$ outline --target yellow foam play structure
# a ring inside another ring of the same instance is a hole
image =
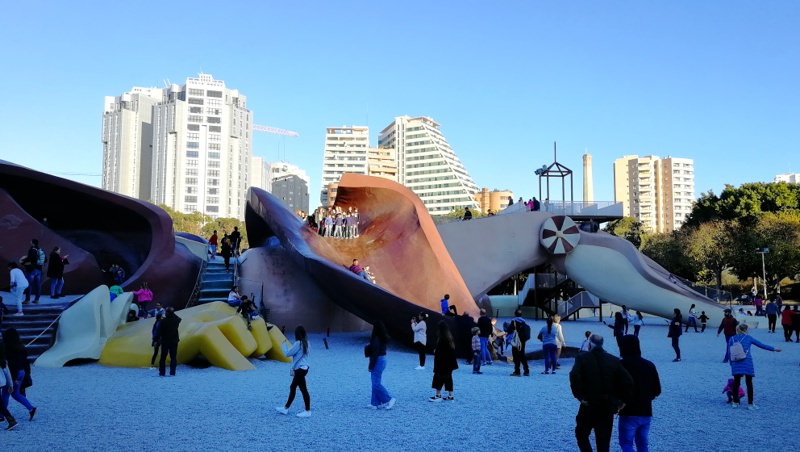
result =
[[[270,359],[286,362],[292,361],[281,351],[281,344],[287,339],[275,325],[267,325],[260,317],[251,321],[252,330],[248,330],[244,318],[236,313],[236,309],[223,302],[214,302],[175,312],[182,320],[179,327],[180,340],[177,357],[178,363],[184,364],[192,360],[198,355],[204,356],[212,365],[230,370],[251,370],[255,368],[247,358],[265,356]],[[121,325],[113,336],[107,340],[100,356],[100,363],[111,366],[126,367],[149,367],[152,354],[152,331],[155,320],[151,318]]]

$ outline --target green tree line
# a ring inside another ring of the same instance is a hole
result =
[[[722,288],[724,275],[732,275],[744,282],[755,276],[762,278],[762,256],[755,250],[769,248],[769,253],[764,255],[767,285],[772,288],[786,279],[797,280],[800,276],[800,185],[784,183],[746,183],[737,188],[727,185],[719,196],[710,191],[701,195],[680,229],[666,234],[651,233],[636,220],[628,217],[609,223],[604,230],[630,241],[643,253],[678,276]]]
[[[215,229],[218,233],[220,241],[224,233],[228,233],[232,232],[234,227],[238,227],[242,235],[241,249],[246,249],[250,247],[246,235],[246,230],[244,222],[234,218],[216,218],[196,212],[190,213],[184,213],[178,212],[163,204],[158,206],[165,211],[172,218],[174,232],[182,232],[189,233],[209,239]]]

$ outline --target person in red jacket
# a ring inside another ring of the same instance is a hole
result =
[[[739,322],[734,318],[732,314],[731,309],[725,309],[723,318],[718,329],[717,338],[721,332],[724,332],[725,338],[726,349],[725,356],[723,362],[728,362],[730,358],[730,352],[728,346],[728,342],[730,338],[736,335],[736,327]]]
[[[791,342],[792,326],[792,312],[789,305],[784,305],[781,314],[781,324],[783,328],[785,342]]]

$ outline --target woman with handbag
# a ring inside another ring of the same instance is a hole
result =
[[[759,409],[754,404],[754,392],[752,380],[754,376],[754,365],[751,351],[754,346],[770,351],[781,352],[780,348],[770,346],[762,343],[748,334],[748,325],[744,323],[740,323],[736,328],[736,335],[727,340],[729,348],[736,343],[740,344],[745,356],[741,359],[735,360],[736,356],[731,356],[730,362],[731,370],[731,374],[734,378],[733,386],[732,390],[733,394],[733,399],[732,408],[738,407],[740,402],[739,391],[742,377],[744,376],[747,389],[748,409],[752,410]]]
[[[289,348],[288,341],[285,341],[282,346],[285,355],[292,358],[292,366],[290,370],[290,374],[293,378],[290,387],[290,393],[286,404],[283,406],[276,407],[276,411],[284,415],[288,414],[289,409],[295,397],[297,388],[299,387],[304,401],[305,410],[298,413],[296,417],[310,417],[310,397],[306,383],[306,376],[309,370],[307,359],[309,349],[309,345],[306,330],[302,325],[298,325],[295,330],[295,343]]]
[[[371,402],[368,408],[375,409],[383,408],[389,410],[395,405],[396,399],[391,396],[388,391],[382,384],[382,375],[387,366],[386,353],[388,339],[388,335],[385,325],[380,321],[376,321],[373,326],[370,343],[365,349],[365,354],[369,359],[369,364],[368,369],[371,374],[372,391],[371,392]]]

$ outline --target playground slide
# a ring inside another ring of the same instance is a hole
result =
[[[579,245],[565,257],[564,266],[569,277],[595,295],[619,305],[626,305],[628,308],[667,318],[672,318],[674,308],[680,309],[685,319],[692,303],[696,305],[697,312],[704,311],[713,319],[721,319],[724,307],[681,283],[672,277],[671,273],[636,250],[634,246],[627,241],[603,232],[593,233],[582,232]]]
[[[128,292],[117,297],[113,302],[109,302],[109,291],[107,286],[102,285],[90,292],[61,314],[55,344],[38,358],[35,362],[35,366],[48,367],[60,367],[73,359],[99,359],[107,340],[114,334],[118,325],[124,323],[132,300],[132,293]]]

